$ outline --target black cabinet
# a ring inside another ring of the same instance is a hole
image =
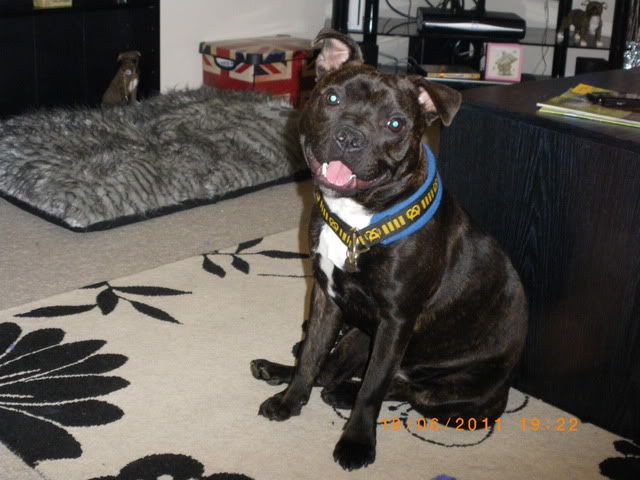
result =
[[[119,53],[128,50],[139,50],[142,54],[140,63],[141,75],[139,97],[148,96],[160,91],[159,48],[159,0],[74,0],[73,7],[45,10],[33,10],[31,0],[10,0],[0,3],[0,63],[3,67],[3,73],[0,77],[0,115],[4,116],[18,113],[33,108],[66,105],[98,105],[117,68],[116,58]]]
[[[537,113],[536,101],[558,95],[580,81],[625,92],[640,84],[640,69],[614,71],[465,91],[463,106],[451,126],[442,130],[439,164],[444,186],[454,193],[480,226],[492,234],[507,251],[522,278],[529,299],[530,321],[518,387],[575,415],[626,437],[640,438],[640,228],[640,136],[637,129]]]

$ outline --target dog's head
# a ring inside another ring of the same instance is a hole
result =
[[[598,16],[602,16],[604,8],[606,10],[606,3],[598,1],[589,1],[582,4],[586,6],[585,11],[588,17]]]
[[[123,52],[118,55],[117,60],[120,65],[119,68],[126,74],[124,75],[130,76],[137,73],[139,61],[141,54],[139,51],[126,51],[128,52]]]
[[[419,186],[426,176],[424,154],[421,145],[427,126],[438,119],[448,126],[461,105],[461,96],[457,91],[418,77],[407,77],[385,74],[363,64],[362,56],[357,43],[347,36],[331,30],[322,30],[316,39],[316,43],[321,49],[316,61],[317,84],[304,108],[300,126],[302,147],[308,164],[318,185],[328,194],[353,197],[365,205],[373,207],[404,194],[406,190]]]

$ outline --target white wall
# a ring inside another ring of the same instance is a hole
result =
[[[331,11],[331,0],[161,0],[160,12],[161,90],[165,91],[172,88],[196,87],[202,84],[202,74],[201,57],[197,50],[201,41],[251,37],[280,34],[289,34],[311,39],[320,30]]]

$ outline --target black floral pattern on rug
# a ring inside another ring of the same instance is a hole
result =
[[[614,442],[614,446],[616,450],[624,456],[609,458],[600,463],[600,473],[605,477],[616,480],[636,480],[640,478],[640,447],[638,443],[625,440],[619,440]]]
[[[251,269],[250,265],[246,258],[252,256],[263,256],[271,258],[284,260],[297,259],[306,259],[311,258],[309,254],[297,252],[278,250],[263,250],[255,252],[248,252],[246,251],[260,244],[263,240],[263,238],[256,239],[240,243],[234,252],[221,252],[217,250],[207,254],[203,254],[203,261],[202,268],[206,271],[221,278],[225,277],[227,272],[222,266],[212,260],[212,257],[231,257],[231,266],[236,270],[244,274],[249,274]]]
[[[128,359],[123,355],[95,353],[107,343],[101,340],[91,340],[63,343],[65,332],[59,329],[39,329],[23,335],[21,327],[14,323],[1,323],[0,328],[0,440],[32,467],[44,459],[78,458],[82,452],[81,446],[65,428],[103,425],[119,420],[124,412],[117,406],[95,399],[130,385],[128,381],[120,377],[102,375],[123,365]]]
[[[127,298],[121,295],[123,294],[152,297],[186,295],[193,293],[164,287],[152,286],[113,286],[107,281],[83,287],[83,289],[100,289],[93,304],[77,305],[57,305],[38,308],[25,313],[14,315],[17,317],[30,318],[54,317],[75,315],[87,312],[98,307],[103,315],[108,315],[114,312],[119,303],[124,302],[128,303],[139,312],[154,319],[172,323],[181,324],[172,315],[158,308],[143,302]]]
[[[244,474],[234,473],[216,473],[208,476],[204,476],[204,466],[198,461],[186,455],[172,454],[156,454],[144,457],[133,462],[124,467],[117,476],[110,476],[94,478],[90,480],[170,480],[253,480]]]

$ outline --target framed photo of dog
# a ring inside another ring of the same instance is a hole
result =
[[[523,62],[523,47],[518,44],[487,43],[486,48],[486,57],[485,80],[490,80],[508,82],[519,82],[521,78]]]

